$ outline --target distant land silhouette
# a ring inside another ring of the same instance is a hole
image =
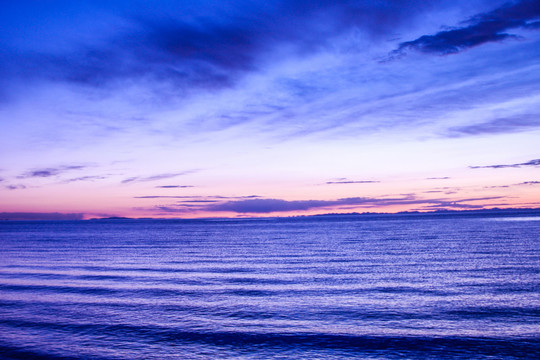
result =
[[[494,209],[470,210],[438,210],[426,212],[414,211],[405,211],[396,213],[374,212],[331,213],[308,215],[285,216],[265,217],[253,217],[231,218],[220,217],[210,218],[187,219],[179,218],[140,218],[118,217],[97,218],[89,219],[93,221],[108,220],[238,220],[277,219],[294,219],[341,218],[345,217],[352,218],[368,218],[403,217],[418,218],[435,217],[439,218],[446,217],[491,217],[495,216],[506,217],[540,216],[540,208],[506,208],[508,209],[492,208]]]
[[[423,218],[464,217],[509,217],[536,216],[540,217],[540,208],[508,208],[504,209],[496,208],[491,209],[471,210],[437,210],[425,212],[417,211],[407,211],[395,213],[375,212],[370,212],[330,213],[311,215],[277,216],[259,217],[240,217],[236,218],[230,217],[187,218],[149,218],[147,217],[135,218],[115,216],[100,218],[93,218],[86,220],[81,219],[83,214],[38,213],[0,213],[0,221],[109,221],[152,220],[177,220],[192,221],[209,220],[238,221],[242,220],[283,219],[295,220],[310,219],[341,219],[345,218],[354,219],[412,218]]]

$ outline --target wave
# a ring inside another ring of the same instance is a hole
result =
[[[284,351],[303,349],[330,349],[344,351],[353,354],[367,354],[382,351],[387,355],[400,354],[405,357],[420,353],[424,356],[433,356],[439,358],[466,356],[477,358],[481,356],[493,356],[520,359],[530,359],[540,352],[540,338],[512,338],[437,336],[390,336],[350,335],[323,333],[270,333],[235,331],[197,331],[155,326],[135,326],[124,324],[65,324],[49,322],[34,322],[15,320],[0,320],[0,325],[12,327],[61,332],[66,334],[83,335],[89,338],[106,336],[112,341],[121,341],[126,338],[136,338],[138,342],[171,344],[194,343],[218,347],[239,348],[259,347],[277,349]],[[16,348],[0,347],[0,354],[5,355],[11,351],[13,359],[28,358],[39,358],[60,359],[73,359],[68,357],[55,357],[37,353],[36,357],[32,357]]]

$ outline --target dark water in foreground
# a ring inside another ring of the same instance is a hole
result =
[[[540,358],[540,220],[532,218],[445,218],[407,219],[390,217],[378,220],[342,219],[195,221],[0,222],[0,359],[414,359],[529,359]]]

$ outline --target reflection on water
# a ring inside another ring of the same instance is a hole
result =
[[[509,217],[493,218],[487,220],[498,221],[540,221],[540,216],[529,216],[525,217]]]

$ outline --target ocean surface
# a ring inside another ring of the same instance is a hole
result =
[[[0,359],[539,359],[540,354],[540,218],[353,216],[315,218],[247,220],[135,220],[0,222]]]

